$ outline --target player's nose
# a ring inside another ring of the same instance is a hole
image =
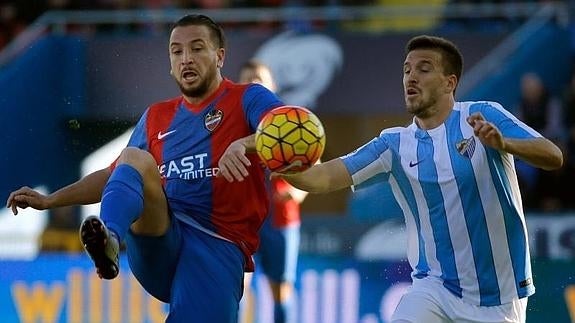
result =
[[[182,56],[182,63],[183,65],[192,64],[194,60],[192,52],[189,50],[184,50]]]
[[[417,76],[415,72],[411,71],[412,72],[405,73],[404,76],[407,84],[411,84],[412,85],[416,83],[417,83]]]

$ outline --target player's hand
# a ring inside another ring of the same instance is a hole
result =
[[[233,182],[234,180],[243,181],[249,174],[247,167],[251,166],[251,162],[246,156],[246,148],[241,139],[240,139],[233,142],[226,150],[218,162],[219,171],[216,176],[219,177],[223,176],[228,182]]]
[[[31,207],[38,210],[43,210],[49,208],[48,198],[44,195],[28,187],[24,186],[24,187],[12,192],[9,196],[7,200],[6,207],[11,208],[14,215],[18,215],[18,208],[24,209],[28,207]]]
[[[497,127],[493,123],[486,121],[481,113],[478,112],[471,115],[467,118],[467,122],[473,127],[474,133],[485,146],[491,147],[498,150],[505,150],[505,142],[503,136]]]

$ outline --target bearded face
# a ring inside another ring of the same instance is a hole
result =
[[[404,63],[403,72],[404,97],[406,105],[407,111],[417,117],[424,118],[429,116],[434,113],[434,109],[439,99],[444,93],[448,93],[445,88],[448,83],[441,64],[441,53],[431,50],[422,49],[410,51],[407,56]]]
[[[224,48],[219,48],[212,40],[209,28],[201,25],[191,25],[174,28],[170,37],[170,55],[171,73],[184,96],[191,99],[201,99],[207,96],[217,87],[219,78],[219,69],[223,62],[224,52]]]

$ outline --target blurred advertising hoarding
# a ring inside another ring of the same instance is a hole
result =
[[[159,302],[146,294],[128,270],[126,259],[122,257],[122,275],[113,281],[104,281],[97,278],[89,259],[82,255],[54,254],[44,254],[32,261],[4,261],[0,267],[0,312],[4,323],[31,322],[122,322],[163,322],[168,309],[167,305]],[[404,261],[366,261],[344,256],[336,257],[301,255],[297,276],[295,307],[297,322],[306,323],[387,323],[396,304],[410,282],[408,264]],[[571,322],[570,315],[575,318],[575,260],[536,260],[532,265],[538,292],[529,301],[528,322]],[[261,323],[271,322],[273,307],[269,299],[269,293],[262,277],[256,275],[255,283],[257,299],[256,314]]]
[[[295,311],[298,323],[380,323],[387,322],[397,302],[410,282],[410,267],[404,259],[405,239],[402,220],[398,218],[378,222],[360,221],[349,216],[304,216],[302,224],[302,240],[296,287]],[[90,260],[85,254],[41,253],[19,259],[0,257],[0,321],[9,323],[14,322],[164,322],[168,306],[148,296],[131,274],[125,256],[121,257],[121,274],[118,280],[106,281],[97,278]],[[527,222],[530,232],[529,238],[533,257],[533,271],[537,292],[529,301],[528,322],[570,322],[575,319],[575,216],[527,215]],[[271,322],[273,308],[264,278],[256,273],[254,284],[258,311],[252,315],[259,318],[259,323]]]

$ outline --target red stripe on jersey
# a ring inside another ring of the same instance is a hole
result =
[[[159,139],[159,134],[164,133],[171,123],[175,115],[178,105],[179,107],[178,101],[183,99],[179,97],[173,99],[157,103],[150,106],[146,120],[146,131],[148,150],[151,153],[155,160],[157,165],[161,165],[163,162],[162,157],[163,145],[163,141]],[[109,166],[112,171],[117,166],[118,156]]]
[[[250,175],[243,181],[227,182],[223,177],[215,178],[213,182],[213,221],[218,231],[217,233],[237,243],[246,255],[252,255],[256,250],[259,243],[258,232],[267,213],[268,200],[264,180],[264,172],[256,153],[248,154],[251,164],[248,168]],[[220,125],[213,131],[211,139],[212,152],[214,167],[217,167],[217,163],[230,144],[235,140],[254,134],[249,126],[246,115],[241,103],[246,85],[233,85],[229,83],[227,91],[216,104],[216,108],[223,112],[223,118]],[[247,257],[248,262],[246,270],[253,271],[253,263],[251,263],[251,257]]]
[[[146,129],[148,145],[148,151],[151,153],[155,160],[157,165],[161,165],[164,163],[163,156],[163,145],[162,134],[167,133],[169,128],[180,105],[182,97],[178,97],[173,99],[157,103],[151,106],[148,112],[146,123]],[[162,179],[162,185],[165,185],[165,179]]]

